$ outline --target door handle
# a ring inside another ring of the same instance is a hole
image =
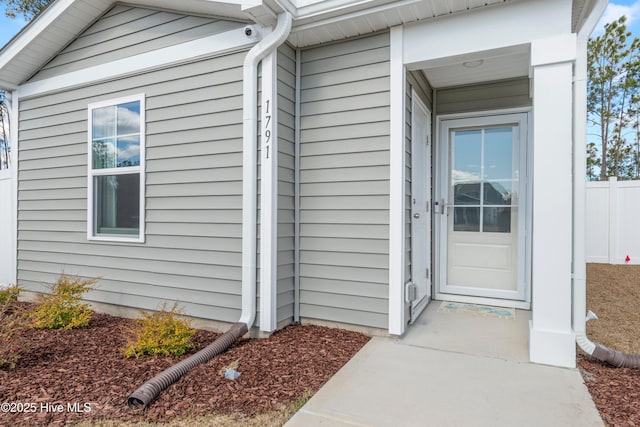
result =
[[[434,202],[434,213],[438,213],[442,215],[445,215],[446,213],[446,204],[444,198],[439,201]]]
[[[413,216],[415,219],[419,219],[420,218],[420,214],[418,213],[414,213]]]

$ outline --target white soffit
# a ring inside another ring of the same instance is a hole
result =
[[[403,24],[467,11],[479,8],[514,2],[519,0],[439,0],[359,1],[335,1],[323,2],[312,0],[297,0],[301,5],[290,36],[288,41],[299,47],[342,39],[365,34]],[[327,10],[329,5],[335,6],[332,10]]]

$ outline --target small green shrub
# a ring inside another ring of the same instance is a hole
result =
[[[6,288],[0,290],[0,306],[4,306],[13,302],[17,301],[19,293],[21,289],[17,285],[13,285]]]
[[[123,351],[126,357],[138,357],[146,355],[180,356],[193,347],[193,344],[189,341],[195,332],[191,327],[191,322],[177,317],[182,311],[175,302],[171,309],[167,310],[165,302],[161,310],[153,313],[141,312],[142,318],[137,320],[138,328],[132,329],[133,337],[127,344]]]
[[[71,329],[87,326],[93,312],[88,303],[82,303],[82,298],[85,293],[90,290],[99,278],[83,279],[78,276],[68,276],[63,273],[58,279],[56,284],[51,287],[51,294],[41,296],[40,300],[33,313],[33,327],[45,329]]]
[[[17,285],[0,291],[0,369],[14,369],[20,356],[20,351],[29,351],[31,342],[25,338],[25,332],[29,326],[28,313],[20,306],[16,304],[20,289]]]

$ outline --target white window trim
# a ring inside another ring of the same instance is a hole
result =
[[[131,242],[144,243],[146,234],[145,226],[146,208],[145,204],[146,160],[146,113],[145,94],[133,95],[89,104],[87,108],[88,119],[87,162],[87,239],[93,241],[120,242]],[[135,167],[99,169],[92,169],[92,163],[92,112],[94,109],[121,104],[127,103],[136,101],[140,103],[140,165]],[[139,217],[139,231],[137,235],[130,237],[125,237],[128,235],[95,235],[94,230],[95,222],[93,180],[95,176],[130,173],[131,172],[137,172],[140,176],[140,193],[139,204],[140,208]]]

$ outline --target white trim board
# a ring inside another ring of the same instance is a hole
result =
[[[277,49],[262,59],[262,102],[260,128],[260,154],[261,158],[260,177],[261,192],[260,203],[260,322],[260,331],[271,332],[277,328],[277,273],[278,267],[277,252],[278,226],[277,222],[278,202],[278,138],[277,131],[278,127],[277,102]]]
[[[255,36],[245,36],[245,28],[239,28],[188,42],[125,58],[94,66],[42,80],[24,84],[18,90],[18,98],[25,98],[107,80],[199,58],[222,54],[248,47],[260,40]],[[253,30],[253,35],[259,32]]]
[[[391,82],[390,93],[390,166],[389,231],[389,307],[388,330],[390,334],[402,335],[406,327],[404,290],[405,280],[404,264],[405,260],[405,226],[404,222],[405,208],[405,166],[404,162],[405,154],[405,96],[406,70],[403,63],[403,26],[391,28],[390,37],[390,78]]]

